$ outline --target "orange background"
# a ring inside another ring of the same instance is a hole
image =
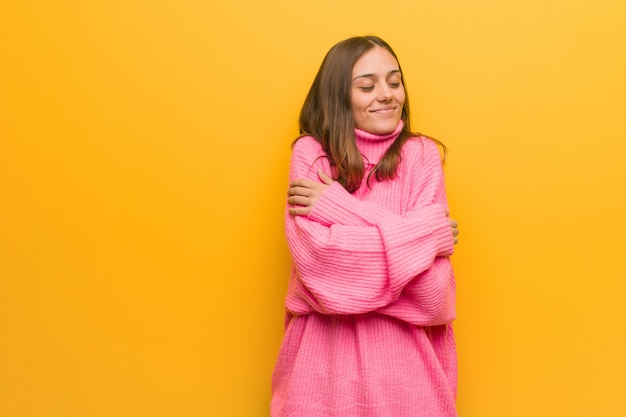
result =
[[[458,280],[459,411],[464,417],[563,416],[626,416],[623,398],[626,342],[623,332],[626,258],[623,254],[626,162],[626,3],[618,0],[420,1],[304,1],[226,2],[110,1],[23,1],[0,5],[0,373],[0,415],[9,417],[162,416],[266,416],[268,408],[271,372],[282,334],[282,309],[289,264],[282,223],[290,143],[296,135],[298,110],[325,52],[338,40],[357,34],[377,34],[391,43],[400,57],[406,77],[417,129],[443,140],[451,150],[446,168],[452,215],[460,221],[461,241],[453,258]]]

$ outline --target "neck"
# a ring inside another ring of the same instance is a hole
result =
[[[403,123],[401,119],[394,131],[386,134],[379,135],[355,128],[355,135],[357,147],[365,159],[367,164],[372,165],[377,164],[391,145],[399,135],[403,127]]]

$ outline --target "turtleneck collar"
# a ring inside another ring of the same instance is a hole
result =
[[[377,164],[390,146],[399,135],[403,127],[403,121],[400,120],[395,130],[389,134],[379,135],[368,132],[355,128],[355,135],[357,147],[365,159],[368,164],[373,165]]]

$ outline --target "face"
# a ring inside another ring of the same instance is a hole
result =
[[[393,132],[397,126],[401,118],[405,97],[405,91],[402,83],[398,63],[391,53],[382,47],[376,46],[365,53],[357,60],[353,67],[352,74],[351,105],[356,127],[365,131],[376,134],[385,134]]]

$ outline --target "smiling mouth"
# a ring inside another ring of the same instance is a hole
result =
[[[370,111],[373,113],[381,113],[383,114],[392,112],[396,110],[396,107],[387,107],[389,108],[384,108],[373,110]]]

